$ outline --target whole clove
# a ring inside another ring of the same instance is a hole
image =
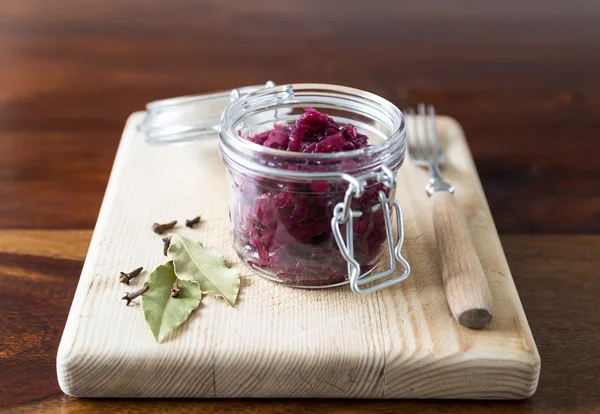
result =
[[[120,272],[120,282],[128,285],[131,280],[139,275],[143,269],[143,267],[140,267],[128,273],[122,272]]]
[[[162,240],[164,244],[163,248],[163,252],[164,256],[167,256],[169,245],[170,247],[171,237],[172,236],[166,236],[168,237],[163,237]]]
[[[159,234],[163,234],[164,232],[173,228],[177,224],[176,220],[163,224],[155,223],[152,225],[152,229],[155,233]]]
[[[177,298],[179,296],[180,290],[179,286],[178,285],[177,280],[173,285],[171,291],[171,295],[173,298]]]
[[[147,284],[141,288],[133,292],[129,292],[121,299],[127,301],[126,306],[130,304],[132,300],[146,293],[150,288]]]
[[[196,225],[201,221],[201,216],[198,216],[192,219],[186,219],[186,226],[190,228],[192,228]]]

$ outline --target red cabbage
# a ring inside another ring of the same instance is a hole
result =
[[[347,263],[340,253],[333,236],[330,224],[334,206],[344,198],[347,183],[334,181],[316,180],[310,183],[276,183],[271,179],[250,180],[246,178],[235,184],[236,200],[233,219],[236,247],[242,259],[283,283],[301,286],[327,286],[347,280]],[[368,146],[368,137],[357,132],[353,125],[336,123],[332,118],[308,107],[295,123],[288,125],[276,124],[273,129],[247,138],[250,142],[279,150],[308,153],[330,153],[360,149]],[[379,204],[378,192],[382,191],[389,196],[389,190],[379,183],[371,183],[361,198],[352,200],[352,208],[363,212],[363,216],[354,219],[354,244],[355,256],[364,272],[377,263],[383,249],[386,237],[384,217],[381,209],[373,208]]]

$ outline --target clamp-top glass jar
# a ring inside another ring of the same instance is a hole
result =
[[[403,281],[410,274],[410,267],[401,254],[403,227],[400,205],[395,201],[396,175],[403,162],[405,153],[405,127],[402,113],[389,101],[370,93],[342,86],[321,84],[294,84],[275,87],[271,82],[266,86],[246,95],[247,88],[231,92],[229,102],[221,116],[219,128],[219,148],[226,167],[230,192],[230,213],[234,245],[241,259],[259,274],[273,281],[297,287],[330,287],[350,282],[351,288],[358,293],[370,292]],[[353,125],[357,133],[367,135],[370,145],[360,149],[330,153],[291,152],[260,145],[249,139],[270,130],[279,129],[298,120],[307,108],[313,108],[340,123]],[[386,270],[373,272],[387,250],[391,262]],[[165,130],[146,122],[141,128],[152,139],[152,133]],[[186,138],[193,129],[174,126],[171,130]],[[162,108],[174,106],[163,101],[148,105]],[[197,97],[177,98],[176,104],[187,103]],[[393,233],[392,219],[397,222],[397,236]],[[401,263],[402,271],[397,270],[397,263]],[[210,99],[224,95],[214,94]]]

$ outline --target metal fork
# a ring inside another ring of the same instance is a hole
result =
[[[431,175],[425,191],[431,197],[433,206],[433,221],[437,244],[441,257],[442,276],[448,304],[455,318],[461,325],[474,329],[483,329],[492,321],[492,298],[486,277],[473,243],[467,226],[454,196],[454,187],[443,178],[440,167],[446,164],[446,158],[443,153],[437,131],[437,126],[434,106],[428,105],[427,110],[422,102],[418,107],[418,115],[411,109],[406,110],[406,118],[409,156],[416,165],[427,168]]]

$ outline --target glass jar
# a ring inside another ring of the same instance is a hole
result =
[[[343,86],[320,84],[296,84],[277,86],[268,82],[265,87],[249,87],[228,93],[229,102],[222,113],[218,130],[220,153],[226,166],[230,197],[230,214],[234,246],[240,258],[257,273],[270,280],[294,287],[331,287],[350,282],[351,288],[358,293],[370,292],[403,281],[410,274],[410,267],[401,254],[403,238],[401,206],[395,201],[396,175],[405,157],[405,127],[402,113],[390,102],[374,94]],[[275,124],[289,124],[295,122],[308,106],[328,115],[339,123],[355,125],[357,132],[369,136],[369,147],[351,151],[320,154],[283,151],[255,144],[246,138],[274,128]],[[182,114],[193,120],[198,105],[189,105],[199,99],[223,99],[224,93],[200,97],[176,98],[176,102],[165,106],[165,101],[154,103],[154,118],[149,117],[142,128],[148,135],[175,141],[189,140],[207,130],[189,122],[174,126],[169,113],[174,108],[180,119]],[[391,263],[386,271],[373,272],[388,250]],[[394,216],[397,223],[397,236],[393,231],[392,221]],[[397,272],[397,262],[402,265],[402,273]]]

